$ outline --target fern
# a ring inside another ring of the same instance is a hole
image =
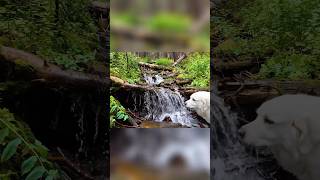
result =
[[[0,144],[4,147],[1,154],[1,163],[5,163],[11,161],[22,161],[20,170],[13,174],[20,174],[20,177],[26,177],[26,179],[37,179],[41,177],[45,177],[48,179],[58,179],[58,171],[51,169],[53,166],[50,162],[46,160],[47,153],[48,149],[41,144],[38,140],[34,140],[34,143],[29,142],[34,138],[27,137],[25,132],[23,132],[27,130],[21,128],[22,125],[18,126],[19,122],[15,120],[12,114],[6,109],[0,109]],[[10,172],[8,176],[13,175]],[[2,148],[0,145],[0,151]],[[54,171],[56,173],[51,173]],[[21,157],[17,156],[20,155]]]

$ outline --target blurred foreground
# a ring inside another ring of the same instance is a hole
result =
[[[176,129],[173,131],[169,129],[112,129],[111,133],[111,179],[114,180],[176,180],[204,180],[209,179],[210,159],[210,146],[209,137],[210,139],[209,129]]]

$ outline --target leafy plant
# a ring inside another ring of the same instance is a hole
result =
[[[110,55],[110,71],[111,75],[116,76],[131,83],[135,83],[140,81],[140,71],[139,67],[138,62],[143,61],[138,57],[131,53],[117,52],[111,52]]]
[[[112,96],[110,96],[110,128],[115,126],[115,122],[118,120],[126,121],[129,117],[126,112],[125,108],[121,105],[119,101],[118,101]]]
[[[58,179],[59,175],[58,171],[54,169],[54,166],[46,159],[48,154],[48,149],[44,146],[37,140],[33,138],[31,133],[22,123],[15,120],[13,115],[6,109],[0,109],[0,144],[1,160],[0,171],[5,170],[5,174],[0,173],[1,178],[9,178],[15,177],[20,179],[23,177],[27,180],[31,180],[38,179],[42,177],[48,179]],[[21,163],[21,169],[17,169],[13,164],[18,164],[16,163]]]
[[[169,66],[173,63],[173,59],[165,58],[159,58],[161,59],[157,59],[155,62],[155,64],[165,66]]]
[[[209,86],[210,78],[210,54],[208,53],[192,53],[192,54],[188,56],[188,57],[179,67],[178,72],[180,73],[179,77],[182,78],[192,79],[192,81],[191,85],[197,87],[207,87]]]
[[[315,75],[319,74],[319,64],[314,63],[317,61],[313,58],[314,57],[308,55],[294,54],[289,54],[287,55],[283,55],[275,56],[270,59],[264,64],[263,64],[259,74],[261,78],[267,78],[288,79],[295,80],[306,79],[310,79],[314,77]]]

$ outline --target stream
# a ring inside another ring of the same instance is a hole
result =
[[[157,122],[167,121],[180,124],[185,126],[192,127],[198,127],[197,123],[198,121],[191,113],[187,108],[185,104],[186,99],[180,94],[177,87],[173,90],[166,88],[162,87],[158,87],[144,93],[144,106],[143,111],[145,115],[145,118],[153,120]],[[164,78],[157,74],[153,76],[144,75],[144,78],[147,84],[150,86],[158,85],[164,81]]]
[[[288,179],[292,179],[292,177],[282,170],[275,160],[270,150],[265,147],[258,148],[250,147],[242,143],[237,131],[241,125],[240,118],[237,114],[232,112],[229,107],[225,106],[223,99],[213,93],[212,92],[211,116],[213,118],[211,132],[211,174],[214,180],[265,180]]]

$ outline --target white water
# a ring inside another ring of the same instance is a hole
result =
[[[179,123],[183,125],[190,126],[197,124],[197,120],[193,118],[190,111],[186,108],[184,99],[180,94],[178,91],[173,91],[169,89],[163,88],[158,88],[160,89],[149,90],[151,91],[146,91],[144,95],[144,112],[146,112],[146,116],[144,116],[148,119],[151,119],[155,121],[160,122],[164,120],[169,117],[172,122],[175,123]]]
[[[145,118],[160,122],[164,121],[166,119],[170,119],[174,123],[179,123],[183,125],[191,127],[192,126],[197,126],[198,121],[192,116],[190,111],[186,108],[185,104],[185,100],[177,90],[173,91],[171,89],[159,87],[145,92],[144,95],[144,108],[143,110],[145,114]],[[144,75],[146,82],[150,85],[158,84],[162,82],[163,78],[159,75],[151,76]]]
[[[148,83],[146,84],[153,85],[157,85],[163,82],[164,80],[160,75],[150,76],[149,76],[145,74],[144,75],[144,80]]]
[[[211,114],[213,121],[211,132],[211,140],[213,157],[211,163],[213,175],[213,180],[263,180],[257,171],[259,161],[253,157],[246,151],[245,146],[240,143],[240,139],[238,136],[237,128],[238,120],[237,116],[228,109],[224,104],[223,100],[219,96],[214,96],[211,98],[213,101],[213,107],[211,107],[212,112]]]

